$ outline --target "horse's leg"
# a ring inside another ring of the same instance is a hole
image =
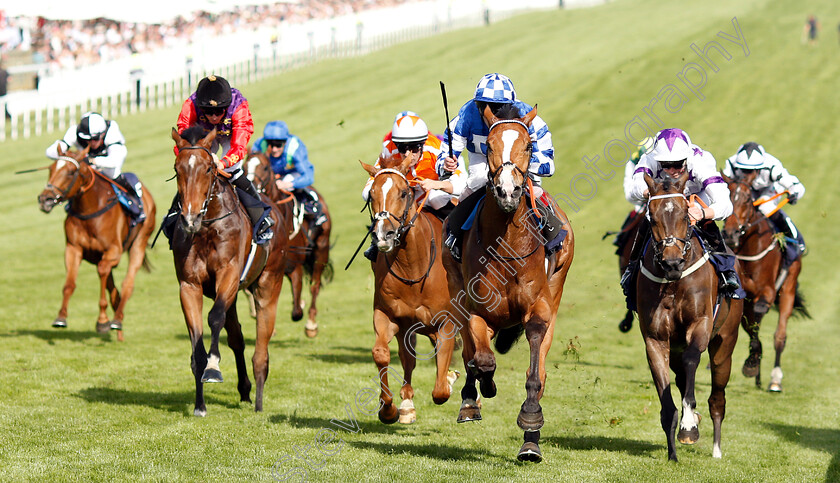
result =
[[[435,385],[432,393],[432,397],[435,404],[443,404],[450,398],[452,387],[451,385],[457,377],[457,373],[449,370],[453,351],[454,350],[456,329],[450,322],[444,331],[438,330],[437,333],[430,336],[435,346],[436,370],[436,376]]]
[[[307,337],[315,337],[318,332],[318,327],[316,319],[317,311],[316,301],[320,291],[323,271],[329,262],[329,232],[322,232],[316,240],[315,248],[315,254],[310,281],[310,290],[311,298],[308,316],[305,328]]]
[[[743,365],[742,372],[745,377],[756,377],[756,383],[760,388],[760,364],[762,356],[762,346],[759,337],[760,322],[763,314],[757,314],[755,310],[755,303],[751,300],[746,300],[744,304],[744,316],[741,322],[743,328],[749,337],[749,354]]]
[[[468,327],[462,327],[460,332],[463,345],[462,352],[462,357],[465,369],[465,383],[461,391],[462,402],[458,417],[457,422],[477,421],[482,419],[480,411],[480,404],[478,401],[478,392],[475,385],[477,379],[472,369],[473,360],[475,356],[475,347]]]
[[[148,231],[144,225],[141,232],[133,242],[129,249],[129,257],[127,271],[121,287],[122,296],[115,310],[114,317],[110,325],[111,330],[120,330],[118,337],[122,338],[122,323],[124,319],[124,312],[126,304],[133,293],[135,282],[135,278],[138,272],[143,265],[145,257],[146,244],[153,225]]]
[[[263,393],[269,370],[269,355],[268,348],[269,342],[274,333],[278,298],[282,288],[283,276],[282,270],[276,273],[264,271],[258,280],[258,284],[254,290],[254,295],[257,314],[257,320],[255,350],[252,361],[256,386],[255,403],[255,411],[260,413],[263,409]]]
[[[416,411],[413,402],[414,392],[411,382],[413,371],[416,365],[416,333],[410,333],[410,340],[406,340],[406,333],[402,331],[397,333],[398,345],[398,353],[403,369],[403,384],[400,390],[401,403],[399,409],[399,422],[402,424],[410,424],[416,421]]]
[[[678,413],[671,394],[669,366],[670,350],[668,340],[660,341],[649,337],[645,337],[646,352],[652,376],[661,405],[660,418],[661,425],[666,435],[669,460],[677,461],[675,445],[675,434],[678,423]]]
[[[289,272],[287,274],[291,285],[292,293],[292,304],[291,319],[296,322],[301,320],[303,317],[303,308],[306,304],[301,299],[303,275],[303,268],[301,264],[295,264],[294,268]]]
[[[696,372],[702,352],[707,348],[709,334],[699,329],[707,323],[701,320],[696,322],[692,325],[696,330],[692,331],[688,345],[683,351],[679,361],[673,353],[670,362],[676,374],[675,380],[682,396],[682,416],[677,437],[682,444],[694,444],[699,438],[699,416],[696,412],[695,386]]]
[[[781,385],[783,374],[781,367],[781,356],[786,344],[786,333],[788,320],[792,313],[795,301],[798,276],[801,270],[801,261],[795,261],[789,268],[789,272],[785,281],[780,290],[779,297],[779,318],[777,328],[774,335],[775,361],[773,370],[771,372],[771,379],[768,390],[772,392],[782,392],[782,385]]]
[[[219,274],[216,285],[216,296],[213,305],[208,314],[208,322],[211,332],[211,340],[207,365],[202,376],[202,382],[221,383],[223,379],[219,364],[220,360],[219,339],[222,329],[225,325],[226,315],[229,309],[235,305],[238,287],[238,274],[236,270],[229,270],[225,273]]]
[[[373,358],[378,370],[380,389],[380,400],[381,406],[379,410],[379,417],[380,421],[386,424],[391,424],[397,421],[399,417],[398,411],[393,402],[393,394],[389,388],[387,375],[390,363],[390,354],[389,343],[399,329],[382,310],[375,307],[373,317],[373,323],[375,335],[375,340],[372,352]]]
[[[713,424],[713,458],[721,458],[721,434],[722,422],[725,416],[725,388],[730,378],[732,362],[732,354],[738,338],[738,320],[726,321],[718,334],[710,342],[708,348],[712,380],[711,393],[708,400],[710,414]],[[741,319],[741,313],[730,307],[730,318]]]
[[[207,364],[207,357],[202,337],[203,333],[202,307],[203,299],[201,287],[182,282],[180,286],[180,300],[191,342],[191,368],[195,378],[196,392],[194,415],[202,417],[206,415],[206,408],[203,393],[203,384],[201,378]]]
[[[102,254],[102,258],[97,265],[97,270],[100,280],[99,314],[96,324],[96,331],[101,334],[107,333],[110,329],[110,322],[107,313],[108,304],[109,280],[112,287],[114,287],[112,271],[119,261],[119,253],[114,254],[115,250],[108,250]]]
[[[468,365],[468,371],[472,371],[478,380],[481,393],[484,397],[491,398],[496,395],[496,388],[493,378],[496,367],[495,356],[490,347],[490,341],[492,337],[492,330],[483,318],[477,315],[473,314],[469,321],[469,328],[475,350],[474,358]]]
[[[518,426],[524,430],[524,443],[517,456],[520,461],[528,461],[539,462],[543,459],[539,446],[540,430],[544,423],[542,411],[539,401],[543,393],[545,378],[544,358],[550,347],[550,343],[545,344],[550,331],[553,335],[553,325],[535,313],[525,325],[525,334],[529,343],[530,355],[530,361],[526,379],[526,398],[521,407],[517,420]]]
[[[79,267],[82,259],[82,249],[74,245],[66,244],[65,257],[66,279],[62,290],[63,298],[61,306],[57,316],[52,325],[57,328],[67,328],[67,316],[69,300],[75,290]]]
[[[228,310],[225,319],[225,329],[227,333],[228,344],[234,353],[237,371],[238,383],[238,390],[240,394],[240,401],[245,402],[251,402],[250,394],[251,384],[248,376],[246,363],[244,353],[245,344],[244,339],[239,321],[235,302]]]

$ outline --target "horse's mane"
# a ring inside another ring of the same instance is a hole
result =
[[[187,141],[192,145],[196,145],[198,141],[206,137],[206,133],[205,133],[203,128],[199,126],[193,126],[188,128],[181,133],[181,138]]]
[[[661,183],[661,187],[664,192],[670,192],[675,187],[677,180],[670,177],[671,176],[666,176]]]
[[[517,119],[521,117],[518,108],[513,104],[505,104],[495,114],[497,118],[504,120]]]

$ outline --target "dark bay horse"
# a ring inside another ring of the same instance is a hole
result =
[[[244,167],[247,175],[259,192],[265,194],[278,205],[286,223],[285,227],[289,238],[289,245],[286,256],[287,262],[285,273],[291,283],[292,293],[292,310],[291,317],[294,322],[302,319],[305,302],[301,300],[301,295],[304,276],[308,274],[311,299],[307,321],[304,328],[306,336],[312,338],[317,337],[318,327],[316,316],[318,312],[316,302],[323,282],[329,282],[333,276],[332,264],[329,258],[330,247],[331,219],[327,204],[323,197],[313,188],[320,200],[326,221],[318,227],[312,226],[311,220],[303,216],[303,206],[299,207],[300,217],[295,214],[295,198],[293,194],[280,191],[274,182],[275,176],[268,158],[264,153],[250,153]]]
[[[708,349],[712,376],[711,394],[708,400],[714,430],[713,457],[721,458],[721,427],[725,414],[725,388],[730,377],[732,353],[737,340],[739,323],[743,312],[743,301],[718,297],[718,276],[689,221],[687,198],[682,194],[689,175],[686,171],[680,178],[656,183],[649,175],[645,177],[650,193],[648,204],[651,228],[651,240],[643,256],[636,288],[639,323],[645,343],[648,362],[661,405],[661,425],[666,434],[669,460],[676,461],[675,434],[679,422],[678,438],[681,443],[693,445],[699,438],[699,414],[695,413],[695,376],[702,352]],[[674,371],[676,384],[682,396],[682,418],[678,420],[678,413],[671,395],[670,370]]]
[[[417,358],[416,334],[427,335],[435,349],[433,354],[425,354],[423,358],[436,357],[437,375],[432,397],[435,404],[442,404],[448,400],[457,374],[449,369],[458,327],[464,324],[464,319],[453,307],[454,293],[449,291],[439,249],[442,245],[442,222],[435,216],[419,209],[414,198],[414,190],[406,176],[410,170],[410,158],[380,158],[380,168],[360,163],[374,180],[370,190],[370,206],[373,214],[371,230],[375,233],[380,254],[371,264],[374,274],[373,327],[376,336],[372,354],[379,373],[381,390],[379,418],[383,423],[412,423],[417,419],[413,402],[414,392],[411,382]],[[389,343],[395,335],[398,340],[399,356],[403,369],[403,378],[392,372],[395,378],[402,381],[400,396],[402,400],[398,411],[388,384],[388,372],[391,372]]]
[[[772,392],[782,392],[782,371],[780,363],[781,356],[786,344],[786,333],[788,320],[795,310],[804,316],[809,316],[802,299],[797,291],[798,279],[802,266],[801,255],[788,268],[786,276],[780,274],[783,260],[782,250],[772,222],[754,206],[751,184],[754,173],[743,179],[724,178],[728,184],[734,211],[726,220],[723,233],[727,244],[733,249],[743,268],[742,285],[748,296],[745,301],[743,326],[750,338],[750,351],[742,369],[743,374],[748,377],[755,377],[756,386],[761,387],[760,365],[762,356],[762,347],[759,337],[760,324],[764,316],[775,303],[778,307],[779,317],[774,339],[776,357],[768,390]]]
[[[465,298],[467,303],[462,309],[470,320],[460,329],[464,344],[462,353],[467,375],[458,422],[481,420],[475,384],[479,380],[482,397],[491,398],[497,393],[493,378],[496,367],[495,356],[489,345],[496,336],[496,350],[504,354],[524,331],[529,344],[530,362],[527,370],[525,387],[527,395],[517,419],[518,426],[523,429],[525,441],[518,454],[518,460],[541,462],[542,457],[539,445],[540,431],[544,421],[539,401],[543,395],[546,377],[545,360],[552,342],[557,312],[566,278],[574,253],[574,236],[566,216],[555,204],[554,208],[568,233],[561,250],[546,260],[544,246],[529,198],[525,193],[531,184],[527,174],[532,148],[528,127],[536,115],[536,107],[523,118],[515,118],[516,112],[500,112],[501,120],[487,108],[482,115],[490,127],[487,139],[487,154],[489,173],[486,198],[470,229],[465,234],[463,245],[463,260],[460,265],[453,259],[449,250],[445,250],[444,263],[449,276],[450,292],[459,294],[458,302]]]
[[[40,209],[47,214],[58,204],[64,201],[68,203],[67,216],[64,224],[66,240],[65,263],[67,273],[63,291],[63,301],[52,327],[66,327],[68,302],[75,289],[79,266],[83,259],[97,266],[100,282],[99,315],[96,324],[97,333],[106,333],[110,330],[118,330],[118,340],[123,341],[122,325],[125,307],[133,292],[135,276],[141,266],[149,270],[145,252],[148,240],[154,228],[156,209],[152,195],[144,185],[142,200],[147,219],[131,228],[129,216],[120,208],[110,179],[96,171],[87,160],[88,148],[78,153],[65,152],[58,146],[59,157],[49,168],[49,179],[47,185],[38,197]],[[120,292],[114,284],[113,269],[117,267],[125,250],[129,253],[129,264]],[[109,300],[115,316],[109,321],[107,310]]]
[[[247,287],[254,293],[257,314],[255,351],[252,359],[256,388],[255,411],[263,411],[263,391],[269,368],[268,344],[274,329],[277,301],[282,285],[288,239],[284,230],[276,230],[273,238],[252,253],[252,227],[248,216],[232,186],[217,170],[210,150],[216,135],[215,130],[205,136],[201,128],[188,128],[181,136],[174,128],[171,135],[178,149],[174,165],[181,208],[172,239],[173,258],[180,287],[180,299],[191,342],[191,364],[196,386],[195,416],[206,416],[206,408],[203,393],[203,382],[223,382],[220,367],[219,337],[223,326],[228,334],[228,344],[234,352],[238,377],[238,390],[242,401],[250,402],[250,384],[244,357],[244,341],[236,309],[237,290]],[[214,300],[208,319],[211,335],[209,358],[204,346],[202,313],[203,295]],[[270,212],[276,226],[283,226],[284,221],[275,205]]]

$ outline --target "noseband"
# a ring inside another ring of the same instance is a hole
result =
[[[203,219],[209,208],[209,203],[217,196],[212,195],[218,179],[218,175],[216,175],[211,164],[210,172],[212,173],[213,179],[208,188],[208,190],[201,208],[198,214],[199,218],[202,219],[202,224],[209,224],[213,222],[230,216],[236,209],[233,209],[223,216],[212,219],[204,220]],[[188,146],[179,149],[182,150],[192,150],[197,149],[202,150],[208,154],[212,160],[213,154],[208,149],[202,146]],[[238,202],[238,197],[236,197],[236,198]]]
[[[48,182],[44,189],[51,190],[59,194],[54,199],[55,203],[58,203],[66,199],[75,184],[77,179],[80,175],[81,170],[79,162],[73,158],[68,156],[61,156],[56,160],[68,162],[74,165],[76,169],[73,174],[71,180],[66,189],[63,190],[53,184]]]
[[[395,174],[407,182],[409,193],[409,199],[401,216],[398,218],[393,214],[386,210],[381,211],[371,216],[371,221],[376,222],[392,219],[396,220],[397,226],[395,238],[395,246],[399,246],[401,237],[413,226],[414,222],[419,214],[419,210],[409,222],[406,222],[410,208],[414,202],[414,191],[405,175],[396,169],[390,168],[385,168],[378,171],[374,176],[374,178],[382,174]],[[371,232],[373,229],[374,224],[371,224]]]
[[[686,211],[686,217],[687,231],[684,238],[680,238],[672,235],[664,237],[662,240],[656,240],[651,231],[651,238],[654,251],[654,260],[661,265],[663,253],[666,247],[675,246],[677,242],[683,243],[681,258],[684,262],[691,247],[691,226],[688,214]],[[647,206],[647,216],[650,221],[650,201],[659,199],[672,198],[681,198],[687,201],[686,197],[682,194],[676,193],[652,196],[648,199]]]

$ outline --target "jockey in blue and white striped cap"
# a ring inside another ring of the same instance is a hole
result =
[[[454,166],[462,151],[467,150],[469,154],[469,162],[467,186],[459,199],[463,200],[472,193],[480,190],[486,185],[488,169],[486,155],[486,139],[490,129],[482,117],[484,106],[489,106],[494,113],[505,104],[513,104],[521,117],[525,116],[533,107],[517,99],[513,83],[507,76],[497,73],[483,75],[477,86],[474,98],[466,102],[451,121],[447,129],[452,131],[452,149],[454,158],[453,162],[445,163],[449,154],[448,139],[448,131],[444,135],[444,141],[436,168],[439,174],[443,174],[447,164]],[[540,186],[539,177],[548,177],[554,175],[554,151],[550,132],[544,120],[536,115],[529,128],[532,145],[532,156],[529,169],[536,187]]]

